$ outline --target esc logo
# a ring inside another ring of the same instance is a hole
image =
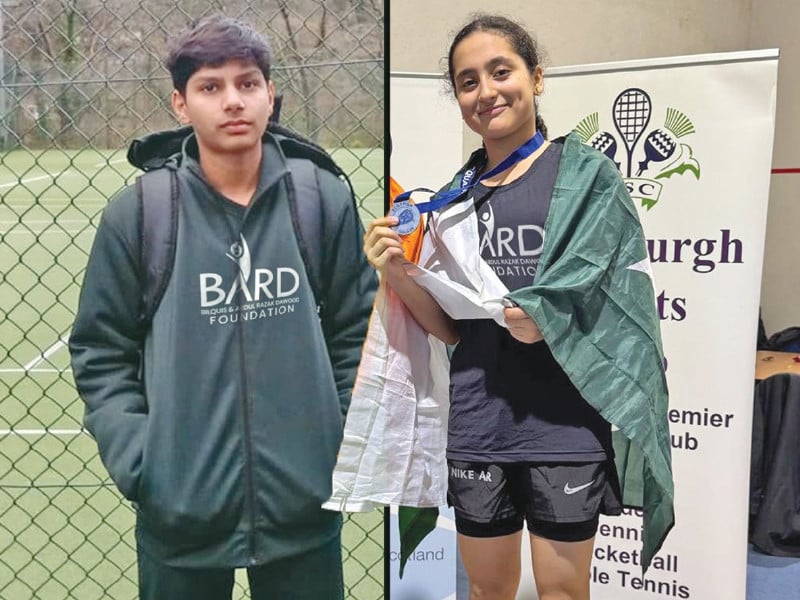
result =
[[[639,88],[628,88],[621,92],[614,101],[611,112],[612,121],[618,135],[600,129],[599,113],[595,112],[581,119],[575,129],[583,142],[602,152],[613,161],[622,174],[631,197],[642,201],[642,206],[649,210],[659,201],[663,186],[662,180],[688,172],[700,179],[700,164],[693,156],[692,147],[680,139],[695,133],[693,122],[683,112],[668,106],[663,126],[648,129],[653,111],[651,99],[647,92]]]

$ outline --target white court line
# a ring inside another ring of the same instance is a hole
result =
[[[30,231],[4,231],[0,230],[0,234],[4,236],[17,236],[24,235],[37,237],[51,235],[64,235],[71,236],[86,232],[85,229],[64,229],[66,230]]]
[[[30,371],[47,359],[67,344],[68,340],[68,335],[65,333],[60,336],[58,341],[38,356],[22,367],[26,371]]]
[[[5,374],[38,374],[45,373],[50,374],[54,373],[59,374],[67,373],[71,372],[71,368],[67,367],[62,369],[54,368],[47,368],[31,369],[29,370],[21,368],[4,369],[0,369],[0,375]]]
[[[0,234],[6,237],[11,236],[19,236],[24,235],[38,237],[51,235],[73,236],[84,232],[83,228],[78,230],[67,230],[57,231],[59,230],[47,231],[0,231]]]
[[[52,179],[54,180],[69,171],[75,171],[76,174],[83,174],[83,172],[78,169],[73,165],[72,165],[54,174],[49,173],[45,175],[0,184],[0,189],[22,185],[47,179]],[[117,164],[122,162],[126,162],[126,159],[119,159],[109,162],[103,162],[95,164],[92,168],[99,168],[113,164]]]
[[[39,437],[47,435],[66,436],[77,436],[85,434],[90,435],[87,429],[60,429],[46,428],[44,429],[0,429],[0,437],[18,436],[21,437]]]
[[[43,225],[43,224],[50,225],[66,223],[67,224],[72,224],[74,223],[83,224],[89,221],[87,217],[86,219],[64,219],[60,220],[56,219],[48,220],[43,219],[25,220],[0,220],[0,225]]]
[[[94,165],[95,168],[99,168],[105,166],[127,162],[127,158],[121,158],[123,159],[118,159],[111,161],[105,161]]]
[[[67,168],[55,174],[49,174],[21,180],[0,184],[0,189],[10,187],[31,183],[37,181],[48,179],[55,179],[65,173],[71,169],[71,167]]]

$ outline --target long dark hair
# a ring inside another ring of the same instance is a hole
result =
[[[518,55],[522,58],[531,74],[533,74],[540,63],[540,54],[537,44],[524,28],[518,24],[503,16],[479,13],[472,15],[471,21],[461,28],[455,36],[450,46],[447,61],[447,71],[445,75],[449,81],[453,90],[455,90],[455,83],[453,69],[453,57],[455,49],[461,41],[471,34],[480,31],[495,33],[506,39]],[[547,129],[544,121],[539,113],[537,104],[536,109],[536,127],[547,139]]]

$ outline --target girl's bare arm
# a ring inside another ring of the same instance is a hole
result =
[[[401,237],[390,227],[398,223],[396,217],[383,217],[370,222],[364,237],[364,251],[370,264],[376,269],[402,301],[422,328],[447,344],[455,344],[459,339],[454,320],[447,315],[429,293],[414,282],[405,269],[406,260],[403,255]]]

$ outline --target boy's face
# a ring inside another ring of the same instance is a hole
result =
[[[266,79],[256,64],[239,60],[231,60],[218,67],[208,66],[200,68],[188,80],[184,95],[175,90],[172,95],[173,109],[182,123],[193,125],[201,155],[208,153],[220,155],[245,153],[260,149],[261,139],[273,110],[274,96],[274,84]]]

